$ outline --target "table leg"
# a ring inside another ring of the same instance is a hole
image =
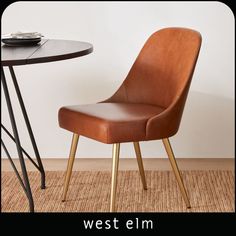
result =
[[[27,172],[23,155],[22,151],[19,137],[15,120],[14,113],[12,107],[8,89],[4,72],[3,68],[2,67],[1,74],[1,79],[5,96],[9,114],[12,127],[13,133],[15,140],[18,154],[22,172],[24,185],[26,190],[26,194],[29,202],[30,212],[34,212],[34,204],[31,190]]]
[[[22,146],[21,148],[23,153],[31,162],[40,172],[40,169],[38,165],[30,156],[25,150]],[[15,140],[11,133],[9,132],[3,124],[1,124],[1,127],[5,132],[8,136],[9,137],[11,138],[14,143],[15,141]],[[5,148],[4,149],[7,155],[7,152]]]
[[[24,182],[23,182],[21,177],[12,159],[7,149],[5,144],[4,143],[2,139],[1,140],[1,144],[7,156],[14,171],[19,181],[19,182],[23,189],[26,195],[27,195],[27,191],[25,187]]]
[[[39,168],[41,175],[41,189],[45,189],[45,173],[41,160],[37,146],[35,140],[33,133],[28,116],[26,110],[23,100],[16,77],[15,73],[12,66],[9,66],[9,68],[13,82],[16,92],[20,105],[25,121],[28,131],[31,141],[35,154],[39,167]]]

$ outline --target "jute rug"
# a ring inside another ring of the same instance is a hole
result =
[[[231,212],[235,211],[234,198],[234,175],[232,171],[183,171],[183,178],[188,191],[192,208],[188,210],[185,205],[175,179],[173,172],[169,171],[146,171],[146,175],[148,190],[143,190],[141,181],[138,171],[120,171],[118,177],[117,200],[117,211],[120,212]],[[111,176],[110,172],[96,171],[84,171],[80,172],[73,172],[66,202],[61,202],[64,176],[64,172],[46,172],[46,190],[40,190],[40,175],[36,172],[29,172],[29,176],[34,199],[36,212],[105,212],[109,211],[110,188]],[[1,192],[2,196],[1,207],[2,212],[28,212],[28,202],[18,181],[13,172],[2,172],[2,188]]]

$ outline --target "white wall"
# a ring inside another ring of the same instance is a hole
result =
[[[61,105],[94,103],[110,96],[116,90],[123,80],[148,36],[163,27],[177,26],[193,28],[201,32],[203,41],[201,50],[179,133],[171,139],[173,146],[178,157],[213,157],[228,158],[234,156],[234,16],[230,9],[225,5],[219,2],[16,2],[8,7],[2,15],[2,34],[23,30],[39,31],[44,34],[45,38],[87,41],[94,45],[94,52],[88,56],[64,61],[15,67],[16,72],[32,124],[38,146],[42,157],[67,157],[72,134],[59,128],[57,120],[57,112]],[[78,156],[83,157],[111,157],[111,145],[106,145],[81,137]],[[165,157],[164,150],[160,141],[141,142],[144,157]],[[32,150],[24,124],[19,122],[22,143],[26,149]],[[121,157],[130,157],[134,155],[131,144],[124,144],[121,148]],[[2,121],[10,128],[5,101],[2,101]],[[22,120],[17,102],[13,99],[17,119]],[[11,153],[16,156],[15,147],[11,142],[6,142]]]

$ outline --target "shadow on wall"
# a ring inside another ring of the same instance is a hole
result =
[[[232,99],[204,93],[194,91],[190,91],[183,116],[183,118],[179,132],[180,135],[182,136],[180,142],[185,143],[184,148],[183,158],[186,156],[186,153],[193,153],[199,157],[211,157],[230,158],[234,157],[234,100]],[[178,147],[183,145],[177,145],[176,150]],[[178,150],[179,154],[181,153],[181,150]]]

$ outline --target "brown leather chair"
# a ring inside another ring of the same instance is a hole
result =
[[[113,144],[113,156],[110,209],[111,212],[115,210],[115,201],[120,144],[124,142],[133,142],[137,158],[140,174],[144,189],[147,189],[145,177],[139,144],[139,141],[144,141],[162,139],[182,194],[187,207],[191,206],[168,138],[177,133],[196,62],[198,57],[201,43],[201,35],[197,32],[193,30],[185,28],[166,28],[158,31],[151,35],[145,44],[124,81],[116,93],[108,99],[102,102],[95,104],[62,107],[59,111],[59,123],[60,127],[73,132],[73,137],[66,175],[63,196],[63,201],[65,201],[75,156],[78,140],[80,135],[108,144]]]

